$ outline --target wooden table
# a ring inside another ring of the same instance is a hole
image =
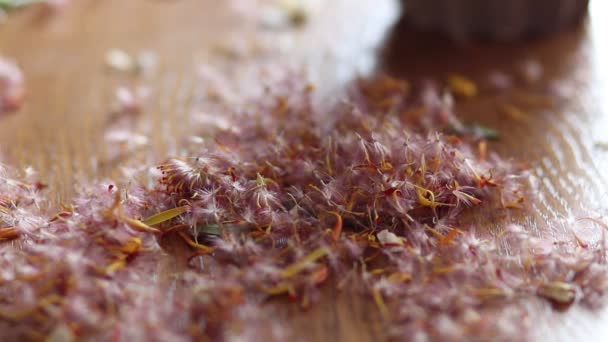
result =
[[[0,28],[0,54],[16,58],[26,74],[28,93],[27,103],[21,111],[0,121],[1,161],[21,168],[30,165],[40,172],[55,202],[68,201],[80,181],[120,175],[119,162],[103,160],[107,153],[103,137],[105,124],[111,108],[113,90],[120,84],[143,83],[150,87],[152,95],[144,110],[146,124],[138,128],[152,139],[147,147],[129,157],[152,165],[164,156],[182,153],[183,136],[188,134],[188,116],[197,106],[196,95],[202,87],[196,73],[197,66],[210,61],[226,37],[246,37],[257,24],[234,13],[228,1],[204,0],[161,1],[143,0],[76,0],[63,11],[51,16],[34,8],[15,13]],[[603,1],[594,1],[591,17],[582,28],[542,40],[513,44],[492,44],[457,46],[431,35],[414,33],[403,22],[389,30],[397,17],[395,2],[388,0],[330,1],[312,14],[304,28],[275,33],[285,44],[283,54],[292,60],[307,63],[313,78],[330,88],[377,64],[390,73],[409,78],[431,77],[440,80],[453,71],[481,81],[494,69],[516,72],[520,63],[528,58],[538,59],[545,67],[545,81],[540,85],[518,85],[510,91],[500,94],[484,91],[476,98],[458,103],[459,112],[465,117],[501,130],[502,139],[490,146],[504,155],[527,161],[539,180],[539,195],[542,200],[535,216],[519,218],[530,225],[541,225],[546,221],[578,214],[584,209],[604,210],[608,178],[604,171],[608,165],[608,99],[608,41],[601,36],[608,28],[608,7]],[[308,340],[368,341],[381,339],[383,326],[374,307],[367,299],[336,292],[328,287],[321,302],[304,314],[291,305],[280,302],[269,306],[301,336]],[[608,311],[593,313],[578,309],[556,314],[540,303],[537,309],[538,333],[549,339],[605,340],[608,335]],[[550,80],[557,80],[570,93],[554,107],[528,111],[524,121],[508,119],[496,104],[518,99],[523,93],[538,92]],[[155,52],[160,60],[157,71],[151,75],[136,79],[108,71],[104,64],[104,55],[109,48],[119,48],[134,53],[145,49]]]

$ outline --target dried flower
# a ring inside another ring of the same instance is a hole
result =
[[[21,71],[18,67],[15,62],[0,55],[0,114],[11,112],[19,109],[23,104],[25,96],[25,92],[24,77]]]
[[[556,281],[545,284],[543,284],[538,288],[538,294],[556,303],[557,304],[568,305],[573,303],[577,296],[578,291],[576,286],[567,283]]]
[[[499,71],[492,71],[488,76],[488,81],[490,86],[495,90],[499,91],[503,91],[509,89],[513,86],[513,80],[511,76],[503,72]]]
[[[528,59],[521,64],[521,75],[526,82],[530,83],[534,83],[539,81],[543,76],[544,70],[542,64],[538,60],[532,59]]]
[[[123,72],[134,72],[136,69],[136,63],[134,59],[126,52],[122,50],[118,49],[111,49],[106,52],[105,58],[105,62],[108,67],[112,70]]]
[[[139,87],[135,89],[133,89],[126,87],[118,87],[115,92],[115,103],[114,116],[136,115],[141,113],[143,105],[145,101],[149,96],[149,90],[143,87]]]

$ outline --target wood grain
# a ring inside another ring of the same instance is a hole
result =
[[[208,62],[220,42],[228,37],[247,36],[252,24],[235,15],[228,2],[192,0],[172,1],[131,0],[78,0],[59,13],[49,15],[38,9],[19,10],[0,26],[0,53],[15,58],[26,73],[29,100],[21,111],[0,121],[0,149],[3,162],[20,167],[31,165],[41,173],[55,202],[68,201],[79,181],[116,176],[121,173],[117,163],[106,162],[103,136],[115,86],[122,84],[144,84],[150,87],[153,95],[144,112],[147,124],[136,127],[151,138],[150,145],[129,157],[151,165],[164,156],[183,153],[181,137],[187,136],[191,111],[195,109],[201,85],[195,71],[198,65]],[[412,79],[431,78],[442,80],[452,72],[468,75],[482,84],[490,71],[497,69],[517,73],[520,63],[530,57],[540,60],[546,69],[543,82],[531,85],[521,82],[512,90],[499,94],[484,90],[474,99],[458,102],[458,110],[466,119],[478,121],[500,130],[503,138],[490,146],[504,155],[528,162],[539,181],[539,201],[534,214],[515,218],[528,224],[542,226],[545,222],[578,214],[587,209],[604,211],[608,180],[604,171],[608,165],[608,102],[605,98],[608,87],[608,40],[600,38],[608,26],[606,4],[595,0],[591,17],[583,26],[547,39],[508,44],[454,45],[436,36],[412,32],[402,21],[389,33],[395,17],[395,1],[341,0],[327,2],[321,11],[314,12],[304,28],[283,33],[274,37],[291,42],[284,53],[288,58],[308,65],[313,78],[322,84],[335,86],[376,65],[392,74]],[[330,285],[324,292],[323,301],[304,314],[293,305],[281,302],[273,303],[267,308],[302,338],[308,340],[372,341],[382,339],[384,327],[369,300],[332,290]],[[534,320],[539,336],[551,340],[602,340],[608,333],[608,311],[594,313],[576,309],[556,314],[539,302]],[[159,55],[159,69],[151,76],[138,79],[110,72],[104,66],[104,53],[111,48],[120,48],[133,53],[143,50],[153,51]],[[519,101],[523,94],[540,94],[554,80],[571,92],[552,107],[529,110],[524,123],[508,119],[500,112],[499,103]]]

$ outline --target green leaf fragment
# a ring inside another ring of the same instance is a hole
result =
[[[221,235],[221,227],[217,224],[205,224],[203,225],[198,225],[196,228],[196,233],[198,234],[217,235]]]
[[[150,226],[162,223],[170,220],[182,214],[188,210],[190,206],[182,206],[163,211],[151,216],[144,220],[143,223]]]
[[[38,3],[43,3],[47,1],[45,0],[0,0],[0,10],[8,11],[11,10],[21,7]]]
[[[463,124],[465,125],[452,126],[448,131],[449,133],[454,134],[460,136],[469,136],[475,139],[486,140],[496,140],[500,139],[500,133],[496,130],[480,124],[476,123]]]
[[[206,224],[200,224],[196,226],[195,236],[202,234],[219,236],[224,231],[236,233],[246,231],[252,227],[248,224],[237,224],[229,223],[225,224],[211,223]]]
[[[491,128],[479,124],[475,124],[473,125],[469,125],[471,131],[474,136],[478,138],[492,140],[496,140],[500,138],[500,134],[495,130]]]

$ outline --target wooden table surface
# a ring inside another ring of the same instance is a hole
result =
[[[75,0],[61,12],[50,15],[36,8],[15,12],[0,28],[0,54],[15,58],[26,74],[28,94],[27,103],[21,111],[0,120],[0,161],[18,167],[33,166],[50,186],[49,191],[55,203],[68,201],[82,179],[100,179],[121,175],[120,160],[109,159],[104,133],[115,87],[122,84],[145,84],[152,94],[144,109],[144,121],[135,128],[150,138],[150,143],[128,158],[152,165],[164,156],[184,154],[184,137],[192,134],[189,116],[200,104],[196,97],[204,86],[196,72],[201,65],[212,65],[225,57],[225,41],[256,38],[258,24],[251,16],[235,13],[233,3],[247,4],[255,1],[183,0],[179,1],[125,0]],[[402,22],[391,28],[398,18],[396,2],[389,0],[331,0],[313,9],[305,26],[298,29],[278,30],[260,33],[276,50],[276,59],[306,64],[312,78],[328,89],[376,66],[400,77],[444,79],[451,72],[464,74],[482,83],[490,71],[497,69],[516,73],[524,59],[535,58],[544,65],[544,79],[540,84],[526,85],[520,83],[513,89],[501,94],[483,91],[476,98],[458,102],[458,111],[465,117],[498,129],[503,138],[490,146],[505,156],[527,161],[538,178],[540,200],[535,215],[519,217],[520,221],[532,226],[577,215],[588,208],[603,214],[608,206],[602,200],[606,198],[608,176],[604,171],[608,164],[608,41],[601,34],[608,31],[608,7],[605,1],[594,1],[590,18],[582,27],[547,39],[520,43],[457,46],[431,35],[414,33]],[[374,306],[367,299],[336,292],[328,286],[321,302],[304,314],[292,305],[280,302],[269,305],[299,337],[310,340],[368,341],[382,339],[383,326]],[[608,311],[590,312],[576,308],[556,314],[539,302],[532,318],[538,333],[549,340],[604,340],[608,333]],[[119,48],[132,53],[148,49],[158,55],[158,68],[153,74],[135,78],[108,71],[104,64],[104,56],[110,48]],[[525,93],[541,93],[548,84],[559,85],[566,95],[554,107],[528,110],[524,120],[509,119],[500,110],[498,103],[517,102]],[[235,65],[246,62],[248,57],[231,56]],[[272,61],[274,55],[263,57]]]

